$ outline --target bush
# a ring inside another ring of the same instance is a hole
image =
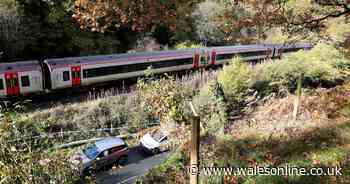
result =
[[[0,145],[1,143],[0,152],[0,183],[36,183],[40,184],[49,183],[76,183],[79,179],[79,172],[73,170],[66,155],[62,152],[57,152],[50,155],[45,151],[46,145],[40,144],[33,146],[25,142],[20,144],[11,143],[12,140],[16,138],[19,133],[16,127],[16,120],[8,113],[6,113],[0,121]]]
[[[16,121],[16,126],[22,137],[45,136],[50,136],[47,147],[84,139],[89,139],[95,137],[114,136],[120,134],[120,131],[90,131],[93,130],[103,128],[114,128],[127,126],[131,128],[127,131],[131,131],[135,128],[145,128],[150,124],[155,123],[154,117],[147,109],[141,108],[138,98],[134,95],[122,95],[118,96],[113,96],[81,103],[63,105],[53,108],[45,110],[41,110],[26,114],[20,114]],[[82,131],[79,133],[75,133],[65,134],[63,139],[61,136],[50,137],[55,133],[60,132],[61,131]],[[40,139],[40,141],[46,141],[46,139]],[[34,140],[30,140],[30,142],[34,142]]]
[[[46,130],[51,131],[58,131],[62,128],[64,130],[89,130],[99,128],[104,128],[112,126],[117,127],[122,125],[131,123],[130,115],[132,108],[131,108],[133,101],[129,96],[117,96],[113,97],[109,97],[108,99],[100,99],[88,102],[64,105],[58,106],[58,107],[42,111],[38,111],[33,113],[28,116],[23,116],[19,119],[19,123],[23,126],[32,126],[30,125],[38,126]],[[30,132],[34,130],[28,131]]]
[[[241,58],[234,58],[230,64],[223,67],[223,70],[219,73],[218,78],[219,83],[222,85],[225,96],[225,98],[235,105],[235,106],[241,104],[246,96],[248,91],[253,85],[255,82],[252,69],[251,69],[246,65],[242,62]]]
[[[205,86],[203,86],[198,95],[193,98],[193,101],[194,105],[198,112],[201,119],[202,124],[209,132],[210,133],[214,133],[221,129],[225,127],[227,121],[226,106],[223,96],[220,92],[220,87],[218,83],[213,81],[209,83]]]
[[[303,85],[311,87],[323,86],[325,87],[332,86],[338,83],[343,80],[345,76],[343,75],[342,71],[347,69],[350,63],[348,60],[346,60],[343,54],[335,48],[331,46],[323,44],[319,44],[309,51],[301,51],[287,55],[281,60],[274,63],[269,63],[263,66],[260,72],[260,78],[268,83],[271,90],[278,91],[282,87],[286,87],[290,90],[294,90],[296,86],[296,81],[300,74],[304,74]]]
[[[188,41],[184,41],[186,42],[182,42],[175,45],[176,50],[177,49],[181,49],[194,48],[198,48],[205,47],[201,44],[199,44]]]
[[[140,80],[137,85],[137,97],[142,109],[151,113],[154,117],[158,117],[162,123],[166,123],[170,120],[174,120],[180,122],[185,120],[184,113],[184,108],[186,99],[190,99],[193,93],[193,89],[188,86],[184,85],[180,82],[171,77],[168,77],[157,80]]]

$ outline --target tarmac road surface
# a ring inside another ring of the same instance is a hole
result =
[[[125,184],[134,183],[138,177],[143,176],[148,170],[157,166],[167,159],[170,154],[169,152],[165,152],[155,155],[146,154],[141,151],[140,147],[134,147],[129,149],[128,156],[128,161],[126,165],[120,168],[116,169],[110,169],[107,171],[97,173],[96,179],[98,184]]]

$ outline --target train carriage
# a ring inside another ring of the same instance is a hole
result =
[[[146,52],[108,55],[64,58],[43,60],[45,62],[34,61],[7,63],[0,63],[0,97],[11,96],[16,96],[39,92],[43,91],[47,92],[58,89],[75,88],[112,81],[136,77],[144,75],[145,70],[151,67],[153,73],[162,73],[201,68],[209,66],[226,64],[230,62],[232,58],[238,56],[247,61],[254,61],[272,58],[281,57],[282,53],[293,52],[302,49],[308,49],[312,47],[310,44],[289,44],[285,45],[279,44],[266,44],[262,45],[225,46],[221,47],[210,47],[191,49],[164,51]]]
[[[217,64],[225,64],[230,62],[232,58],[236,57],[240,57],[244,60],[248,61],[257,60],[261,60],[269,58],[271,58],[272,54],[272,52],[271,48],[266,47],[263,45],[248,45],[244,46],[232,46],[220,47],[216,47],[216,58]]]
[[[43,90],[43,83],[42,72],[41,67],[39,61],[24,61],[26,62],[6,63],[2,63],[0,66],[0,97],[12,97],[22,95],[26,95],[28,94],[42,92]]]
[[[176,51],[149,52],[130,54],[123,54],[103,56],[81,57],[54,59],[49,59],[44,61],[47,65],[50,71],[51,85],[51,89],[59,89],[71,87],[86,86],[93,84],[128,78],[135,77],[143,75],[145,70],[151,66],[154,73],[160,73],[183,70],[189,69],[194,67],[193,50],[180,50]]]
[[[281,58],[283,54],[286,54],[299,51],[300,50],[308,50],[312,48],[312,46],[311,44],[299,43],[293,43],[289,44],[276,44],[272,47],[275,47],[276,51],[275,57]]]

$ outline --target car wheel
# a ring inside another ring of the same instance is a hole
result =
[[[154,148],[153,151],[154,154],[159,154],[160,153],[160,149],[158,148]]]
[[[120,159],[119,157],[118,164],[122,166],[126,165],[126,164],[128,160],[128,159],[127,155],[123,155],[123,157],[122,155]]]
[[[93,171],[92,172],[92,168],[85,168],[82,173],[82,177],[84,178],[86,176],[91,176]]]

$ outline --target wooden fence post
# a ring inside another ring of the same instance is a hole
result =
[[[295,97],[293,112],[293,119],[294,121],[297,120],[298,115],[300,107],[300,104],[302,92],[302,84],[303,74],[300,74],[300,75],[297,81],[296,98]]]
[[[64,137],[63,128],[61,128],[60,134],[62,141]]]
[[[191,102],[190,105],[194,115],[192,119],[192,124],[191,143],[190,163],[190,168],[192,172],[193,170],[191,169],[194,169],[195,172],[194,173],[190,172],[190,184],[198,184],[199,166],[199,158],[200,138],[200,118],[196,112]]]
[[[111,121],[110,126],[110,133],[112,136],[114,132],[113,129],[113,123]]]

